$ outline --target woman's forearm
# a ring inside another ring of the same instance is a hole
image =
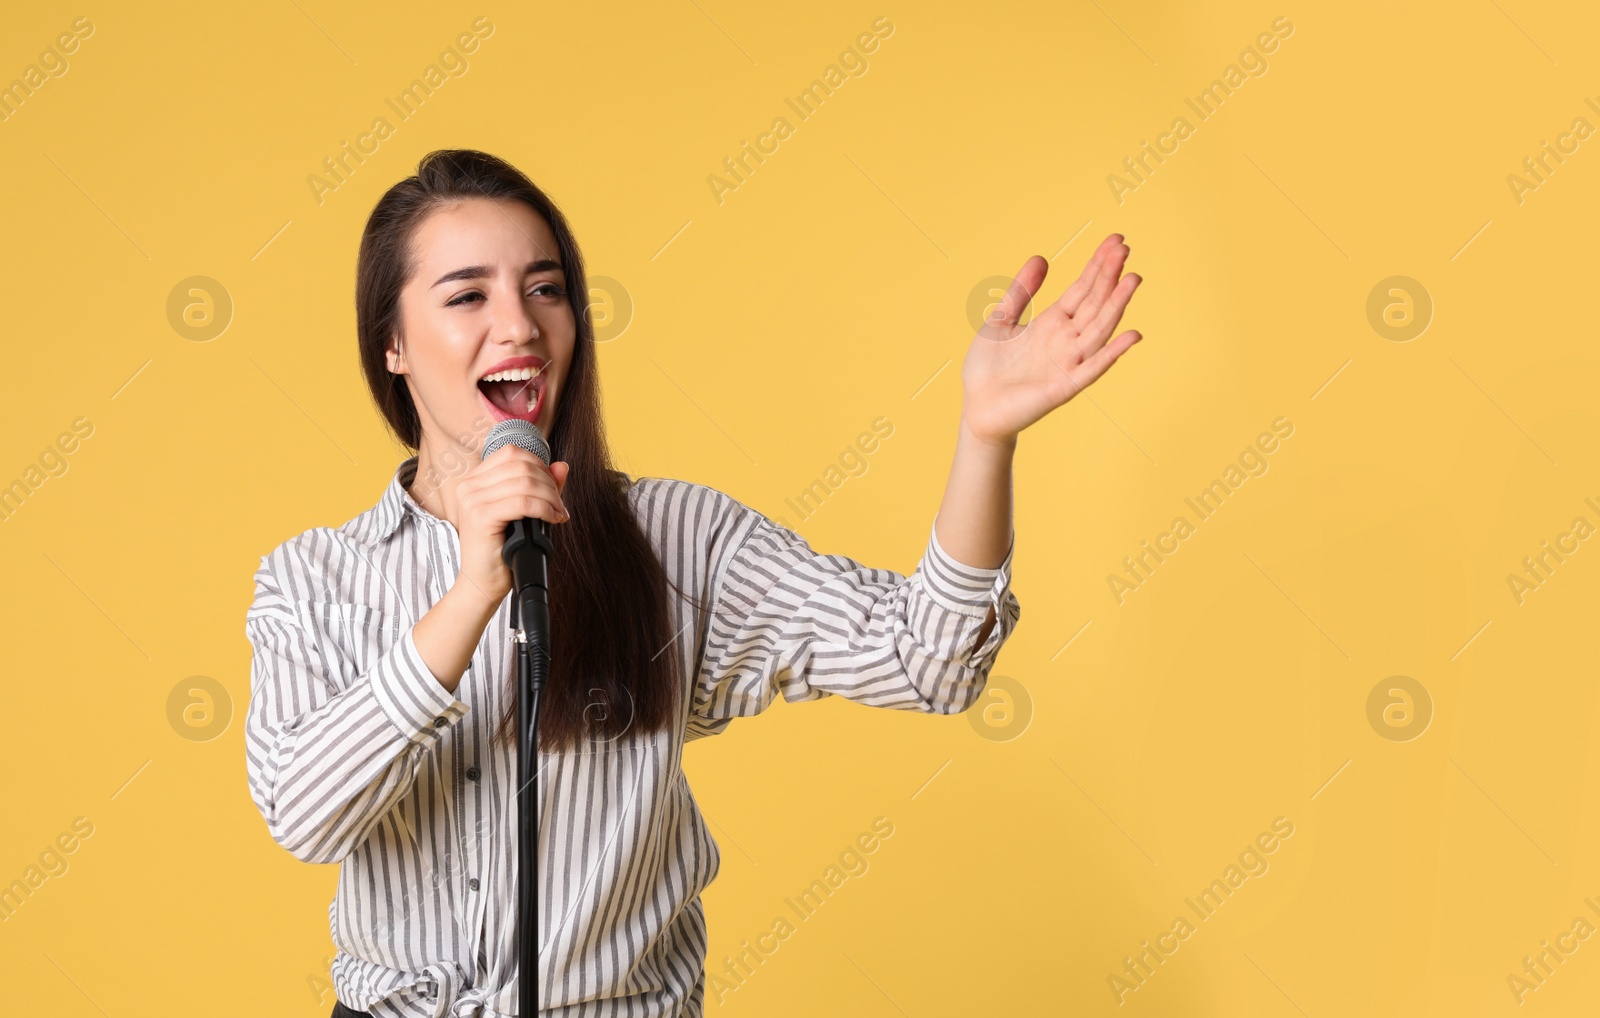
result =
[[[948,480],[935,521],[935,529],[940,546],[959,562],[978,568],[996,568],[1002,563],[1012,538],[1013,512],[1012,469],[1017,436],[1006,439],[981,439],[969,431],[964,414],[959,425],[955,452]]]
[[[488,623],[498,609],[498,604],[467,583],[457,582],[418,620],[413,629],[413,641],[422,660],[444,688],[454,694]]]

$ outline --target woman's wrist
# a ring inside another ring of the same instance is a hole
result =
[[[480,632],[497,611],[505,595],[503,591],[498,597],[485,590],[464,574],[458,574],[457,578],[443,597],[452,599],[466,618],[481,618],[478,628]]]
[[[956,447],[948,481],[935,521],[935,531],[941,545],[957,562],[977,568],[993,568],[1001,564],[1011,541],[1012,519],[1012,472],[1016,443],[1016,435],[984,436],[972,431],[964,412],[959,423]]]
[[[988,435],[973,429],[963,409],[958,426],[958,449],[965,447],[971,449],[979,456],[995,462],[1008,461],[1014,455],[1018,441],[1018,434]]]
[[[428,669],[447,691],[454,693],[489,622],[497,612],[500,602],[463,577],[458,577],[456,583],[426,612],[413,628],[413,642]]]

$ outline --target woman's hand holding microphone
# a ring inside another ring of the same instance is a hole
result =
[[[455,490],[457,528],[461,545],[461,569],[455,584],[477,592],[491,616],[510,589],[511,575],[502,558],[505,529],[510,522],[525,518],[543,519],[551,523],[565,522],[569,515],[559,495],[568,471],[568,463],[557,461],[548,466],[534,454],[508,443],[464,473]]]
[[[486,626],[510,590],[512,576],[502,557],[506,526],[513,521],[533,517],[556,525],[571,518],[561,498],[570,465],[559,460],[547,466],[540,458],[518,446],[507,444],[463,473],[448,496],[455,502],[453,516],[460,541],[461,566],[454,585],[416,624],[412,637],[425,663],[445,688],[454,693]]]

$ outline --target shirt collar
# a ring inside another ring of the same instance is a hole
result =
[[[409,492],[410,485],[414,482],[419,458],[413,455],[399,465],[379,501],[367,514],[366,524],[375,542],[386,541],[398,528],[401,522],[408,513],[428,521],[439,522],[438,518],[421,506]],[[625,471],[612,470],[611,474],[625,492],[636,480]]]
[[[368,523],[375,541],[386,541],[398,528],[406,513],[414,513],[430,519],[434,518],[414,500],[408,489],[415,478],[418,460],[415,455],[400,463],[378,503],[370,512]]]

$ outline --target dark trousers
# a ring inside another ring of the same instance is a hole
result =
[[[370,1013],[351,1009],[336,1000],[336,1002],[330,1018],[371,1018]]]

